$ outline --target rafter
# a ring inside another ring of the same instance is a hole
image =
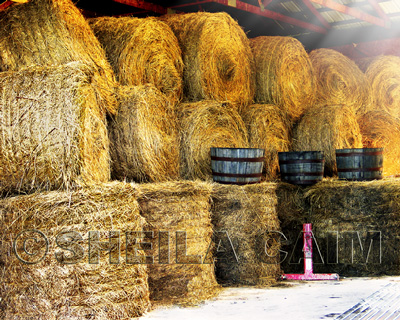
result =
[[[303,2],[315,17],[328,29],[332,28],[331,27],[331,26],[326,20],[314,6],[310,1],[311,0],[302,0]]]
[[[112,1],[131,6],[145,10],[154,12],[160,14],[167,14],[168,9],[162,6],[151,3],[150,3],[146,1],[138,0],[114,0]]]
[[[0,11],[1,11],[7,8],[14,3],[11,1],[4,1],[4,2],[0,4]]]
[[[339,3],[332,0],[309,0],[312,2],[339,12],[347,15],[352,16],[360,20],[368,22],[374,25],[380,26],[382,27],[389,28],[390,26],[390,22],[377,17],[371,15],[355,8],[349,7]]]
[[[386,14],[382,9],[378,2],[375,0],[367,0],[368,2],[379,16],[383,19],[385,20],[389,20],[388,16]]]

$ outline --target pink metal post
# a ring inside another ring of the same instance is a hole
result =
[[[339,274],[313,274],[312,249],[312,238],[313,240],[311,224],[307,223],[303,225],[303,236],[304,268],[304,274],[285,274],[281,276],[282,281],[286,279],[289,280],[339,280]]]

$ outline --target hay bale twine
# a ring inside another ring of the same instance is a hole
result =
[[[241,27],[226,13],[219,13],[197,12],[198,13],[180,14],[162,16],[161,19],[169,25],[177,37],[182,50],[184,65],[184,95],[187,101],[213,100],[220,101],[227,101],[244,106],[252,102],[254,93],[254,81],[252,73],[252,62],[253,58],[248,39]]]
[[[183,64],[181,51],[178,41],[169,26],[163,22],[153,17],[144,18],[124,17],[101,17],[89,20],[90,26],[101,43],[112,66],[120,84],[136,86],[148,83],[154,84],[174,104],[181,100],[183,91]]]
[[[212,209],[214,229],[216,233],[215,241],[216,249],[216,274],[219,282],[226,285],[256,285],[267,286],[275,283],[281,273],[279,262],[279,253],[280,245],[275,231],[280,231],[280,227],[276,209],[277,201],[275,184],[262,183],[254,185],[240,186],[215,185],[213,189],[213,205]],[[227,238],[230,238],[231,246]],[[271,256],[269,258],[266,252]]]
[[[332,49],[321,48],[312,51],[309,55],[317,79],[316,92],[316,101],[317,105],[344,105],[349,107],[357,113],[364,112],[369,109],[370,100],[368,83],[363,73],[358,67],[355,62],[337,51]]]
[[[374,110],[387,112],[394,117],[399,118],[400,116],[400,57],[394,56],[379,56],[372,59],[364,60],[359,62],[360,67],[365,73],[366,78],[370,86],[370,94],[372,98],[372,102],[369,109],[365,111],[370,111]]]
[[[363,141],[363,146],[366,148],[384,148],[383,161],[383,176],[389,176],[393,175],[396,176],[400,174],[400,121],[396,118],[382,110],[366,112],[360,119],[359,123]]]
[[[137,187],[140,193],[139,200],[142,215],[146,218],[147,224],[145,229],[154,233],[154,237],[151,241],[153,248],[145,253],[154,256],[154,263],[148,265],[150,294],[151,301],[157,304],[167,304],[192,305],[215,296],[218,291],[219,287],[216,281],[212,259],[212,238],[213,228],[211,222],[210,203],[212,187],[210,183],[198,182],[173,182],[150,184],[141,184]],[[186,242],[185,237],[182,231],[186,232]],[[159,231],[163,232],[161,237]]]
[[[228,103],[221,103],[213,101],[203,101],[192,103],[184,103],[177,106],[177,112],[179,121],[181,150],[180,148],[180,161],[181,177],[189,180],[193,179],[212,180],[210,149],[212,147],[229,148],[244,148],[248,147],[247,131],[245,124],[234,106]]]
[[[2,290],[0,292],[0,318],[5,319],[125,319],[141,316],[150,306],[146,264],[125,264],[125,256],[132,251],[126,248],[125,231],[142,231],[146,221],[140,216],[135,188],[126,183],[111,183],[69,192],[59,192],[55,191],[15,197],[0,200],[0,261]],[[100,259],[96,265],[96,259],[89,263],[89,251],[93,253],[99,247],[104,249],[108,247],[108,242],[113,244],[112,254],[107,250],[91,257]],[[92,242],[89,248],[88,231],[99,231],[100,243]],[[110,238],[109,231],[120,231],[119,237],[115,234]],[[24,240],[26,240],[26,252],[35,253],[31,256],[23,251]],[[19,259],[12,249],[14,240]],[[48,251],[46,255],[46,245],[44,237],[48,238]],[[61,235],[68,232],[68,237],[61,239]],[[27,230],[38,230],[31,233]]]
[[[96,84],[96,94],[98,95],[101,107],[112,113],[116,113],[117,103],[114,91],[116,83],[112,69],[106,58],[104,51],[81,13],[70,0],[32,0],[26,3],[12,6],[0,13],[0,71],[12,70],[16,71],[27,66],[36,65],[42,66],[63,64],[75,61],[83,61],[91,66],[97,71],[94,75],[93,80]]]
[[[109,147],[105,115],[97,99],[93,77],[95,71],[87,65],[75,62],[61,66],[45,67],[36,66],[17,72],[0,72],[0,134],[0,192],[31,192],[37,190],[68,189],[82,183],[89,184],[108,181],[110,176]]]
[[[329,176],[337,175],[336,159],[335,150],[346,148],[362,148],[362,139],[360,129],[354,111],[349,107],[342,105],[322,105],[324,106],[315,107],[307,111],[294,129],[293,140],[293,151],[324,151],[325,164],[324,173]]]
[[[278,152],[284,152],[289,151],[291,142],[291,127],[290,122],[287,118],[286,114],[275,105],[259,104],[253,104],[244,109],[241,114],[248,131],[249,141],[249,146],[252,148],[260,148],[265,149],[265,161],[263,170],[265,173],[267,180],[273,180],[278,177],[279,165]]]
[[[141,182],[148,181],[152,182],[177,179],[179,175],[179,147],[176,115],[167,98],[153,85],[148,84],[134,87],[128,86],[121,86],[118,93],[120,104],[117,115],[109,120],[108,125],[110,137],[110,146],[112,174],[113,179],[137,181]]]
[[[307,109],[312,106],[315,100],[315,89],[316,81],[312,66],[309,57],[302,44],[297,39],[290,37],[268,36],[262,36],[250,40],[251,47],[254,57],[254,66],[256,81],[256,87],[254,100],[258,103],[276,104],[294,120],[297,120],[303,113]]]

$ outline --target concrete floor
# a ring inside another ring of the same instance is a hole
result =
[[[339,281],[280,282],[281,286],[264,289],[241,287],[243,288],[225,288],[219,296],[196,307],[189,308],[169,307],[164,307],[153,310],[140,319],[146,320],[165,319],[183,320],[210,319],[268,319],[291,320],[333,319],[345,312],[361,301],[390,283],[400,283],[400,277],[389,277],[369,278],[346,278]]]

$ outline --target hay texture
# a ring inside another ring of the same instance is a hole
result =
[[[352,182],[333,180],[324,181],[310,188],[305,195],[310,208],[314,234],[319,245],[325,263],[314,265],[315,272],[336,272],[343,276],[400,275],[400,259],[399,250],[400,240],[398,231],[400,226],[399,212],[400,204],[400,182],[397,178],[369,182]],[[362,251],[360,245],[364,246]]]
[[[261,148],[265,149],[265,161],[263,169],[267,180],[272,180],[277,179],[279,168],[278,152],[284,152],[289,151],[291,142],[291,127],[290,122],[284,112],[280,110],[278,106],[274,105],[256,104],[247,107],[241,114],[248,131],[249,141],[249,146],[252,148]]]
[[[90,25],[100,42],[103,46],[120,84],[136,86],[148,83],[154,84],[174,104],[182,98],[183,88],[183,64],[181,50],[177,38],[167,24],[153,17],[143,18],[143,19],[131,17],[102,17],[89,20]]]
[[[234,106],[228,103],[220,103],[213,101],[203,101],[201,102],[180,104],[177,108],[177,112],[179,121],[181,147],[180,154],[180,159],[181,177],[191,180],[193,179],[210,180],[212,176],[211,168],[210,147],[222,147],[243,148],[248,147],[247,129],[241,117]]]
[[[184,95],[187,101],[198,101],[206,99],[220,101],[227,101],[244,106],[252,102],[254,93],[254,82],[252,72],[252,54],[247,36],[237,22],[226,13],[216,13],[199,12],[195,13],[168,15],[161,17],[162,21],[166,22],[176,35],[182,50],[184,65]]]
[[[366,78],[370,86],[370,94],[372,98],[372,102],[369,109],[366,111],[384,111],[397,118],[400,116],[400,57],[394,56],[379,56],[372,59],[363,60],[359,63],[360,67],[365,73]]]
[[[215,240],[216,250],[216,274],[219,282],[226,285],[252,285],[267,286],[275,283],[280,274],[279,255],[280,246],[275,231],[280,231],[280,226],[276,209],[277,201],[275,184],[261,183],[247,186],[235,186],[215,185],[213,192],[213,205],[212,209],[214,229],[217,235]],[[224,236],[216,232],[225,232],[229,236],[232,247]]]
[[[112,113],[116,113],[117,103],[114,93],[115,78],[111,67],[100,44],[82,15],[70,0],[33,0],[26,3],[12,6],[0,13],[0,71],[16,71],[27,66],[36,65],[46,66],[63,64],[75,61],[83,61],[91,66],[95,71],[93,80],[96,85],[96,92],[102,108]]]
[[[112,178],[122,180],[126,179],[140,182],[147,181],[163,181],[177,179],[179,175],[179,146],[177,126],[177,121],[173,107],[165,96],[153,85],[149,84],[135,87],[121,86],[119,90],[120,107],[117,116],[109,120],[110,149],[112,164]]]
[[[72,192],[47,192],[4,199],[0,201],[0,215],[1,265],[0,315],[2,319],[123,319],[141,316],[150,307],[146,265],[141,264],[125,264],[127,250],[124,231],[141,231],[145,223],[139,212],[135,189],[127,183],[112,183]],[[99,231],[101,244],[91,242],[91,248],[112,248],[112,252],[100,251],[98,264],[89,263],[89,246],[88,235],[89,231]],[[63,232],[77,232],[80,237],[62,239],[58,237]],[[27,230],[39,230],[48,240],[49,248],[46,255],[44,238],[36,232],[32,233]],[[109,231],[119,231],[119,248],[117,234],[113,239],[109,238]],[[26,250],[34,255],[25,254],[23,248],[26,239]],[[14,239],[16,244],[16,251],[12,250]],[[17,259],[15,252],[26,262]],[[120,252],[120,262],[118,263],[118,248]],[[110,264],[110,256],[116,264]]]
[[[140,193],[139,202],[142,214],[147,220],[146,230],[154,232],[153,249],[146,251],[146,255],[153,255],[155,264],[149,264],[149,276],[150,298],[157,304],[167,304],[192,305],[215,296],[219,288],[215,278],[214,269],[211,255],[207,260],[211,263],[205,263],[208,251],[212,255],[212,230],[210,206],[211,185],[206,183],[198,182],[173,182],[153,184],[141,184],[138,189]],[[177,231],[186,231],[186,247],[185,239],[175,235]],[[159,236],[159,231],[169,232],[169,240]]]
[[[357,113],[362,113],[368,110],[370,102],[369,88],[368,83],[364,74],[358,67],[355,62],[338,52],[332,49],[321,48],[312,51],[309,55],[317,79],[316,92],[316,105],[345,105],[352,109]]]
[[[0,73],[0,119],[0,188],[2,192],[29,192],[41,189],[68,189],[80,183],[88,184],[108,181],[110,173],[109,156],[109,144],[104,112],[99,105],[93,82],[93,69],[82,63],[73,62],[59,67],[33,67],[17,72],[6,72]]]
[[[256,87],[254,100],[258,103],[265,103],[278,105],[281,109],[289,115],[291,119],[296,120],[304,113],[304,111],[313,105],[315,100],[315,89],[316,81],[312,66],[308,55],[303,46],[298,40],[291,37],[268,36],[262,36],[250,40],[251,47],[254,57],[254,66],[256,83]]]
[[[363,140],[363,147],[368,148],[384,148],[383,163],[383,176],[389,176],[393,175],[396,176],[400,174],[400,123],[398,119],[393,117],[392,115],[382,110],[378,111],[377,110],[368,112],[362,116],[359,122]]]
[[[307,111],[301,120],[294,129],[293,140],[293,151],[323,151],[325,160],[325,176],[337,175],[336,159],[335,150],[346,148],[362,148],[362,139],[359,126],[354,111],[349,107],[342,105],[323,105],[325,106],[315,107]]]

